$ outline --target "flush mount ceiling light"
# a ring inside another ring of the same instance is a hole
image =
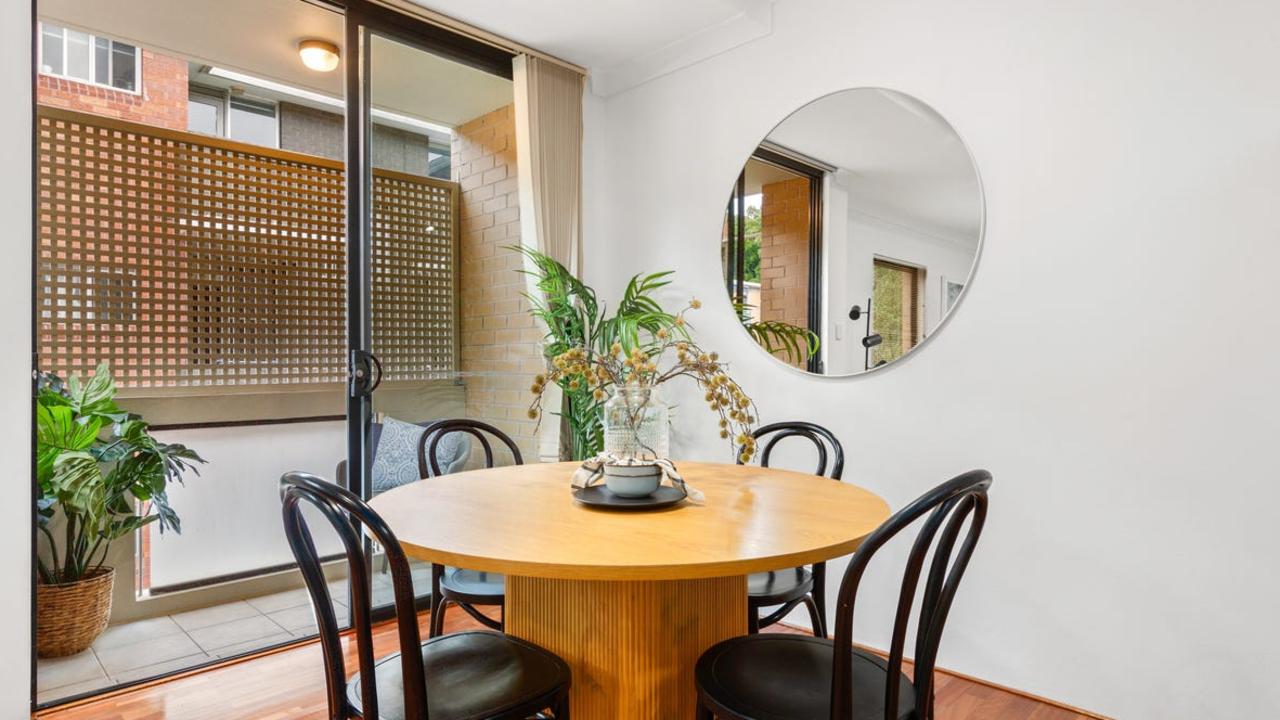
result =
[[[334,44],[325,40],[315,39],[308,39],[300,42],[298,46],[299,55],[304,65],[313,70],[321,72],[329,72],[335,69],[339,63],[339,48]]]

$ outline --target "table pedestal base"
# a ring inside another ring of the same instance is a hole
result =
[[[697,703],[692,671],[700,654],[718,641],[746,633],[747,601],[745,576],[691,580],[624,581],[566,580],[508,576],[506,581],[505,632],[538,644],[565,659],[572,671],[571,711],[573,720],[693,720]]]

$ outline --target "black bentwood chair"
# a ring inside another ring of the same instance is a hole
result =
[[[804,604],[808,610],[815,637],[826,637],[825,562],[819,562],[811,566],[752,574],[748,576],[748,632],[754,633],[781,620],[800,604]],[[755,439],[768,438],[760,444],[760,465],[767,468],[773,450],[779,441],[792,437],[800,437],[814,444],[818,458],[815,474],[839,481],[843,473],[844,453],[841,444],[829,430],[816,424],[802,421],[772,423],[758,428],[751,434]],[[760,617],[761,608],[781,606],[765,617]],[[828,475],[828,458],[832,461]]]
[[[431,622],[430,637],[437,637],[443,633],[445,611],[450,603],[456,605],[484,626],[501,631],[504,627],[503,621],[495,621],[477,610],[475,606],[504,606],[505,594],[505,579],[502,574],[469,570],[432,564]],[[467,419],[452,419],[438,421],[429,426],[426,434],[430,436],[426,453],[431,478],[442,475],[436,452],[441,438],[455,432],[469,434],[478,440],[484,452],[485,468],[492,468],[495,464],[493,447],[486,433],[507,447],[516,465],[524,464],[521,453],[513,440],[499,429],[486,423]]]
[[[973,470],[940,485],[905,507],[868,536],[851,560],[840,587],[833,640],[782,634],[748,635],[719,643],[702,654],[695,669],[699,720],[933,720],[933,675],[940,639],[954,596],[984,526],[992,477],[984,470]],[[899,596],[888,659],[852,646],[853,615],[859,584],[872,557],[884,544],[921,518],[925,519],[910,551]],[[914,677],[909,679],[902,671],[907,630],[919,587],[922,569],[931,547],[933,552],[920,605],[914,652]],[[968,530],[960,536],[968,519]]]
[[[379,515],[355,494],[313,475],[292,471],[281,477],[282,510],[286,535],[307,587],[318,624],[325,666],[329,720],[518,720],[550,711],[557,720],[568,718],[569,667],[560,658],[530,643],[501,634],[484,631],[460,632],[421,643],[414,607],[414,595],[408,562],[395,536]],[[347,682],[343,650],[327,584],[302,507],[313,505],[336,530],[345,547],[353,603],[350,611],[360,671]],[[400,651],[375,662],[372,645],[370,579],[362,551],[361,527],[382,545],[388,557],[393,586]]]

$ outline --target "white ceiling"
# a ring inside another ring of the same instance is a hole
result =
[[[318,37],[342,46],[343,20],[340,14],[300,0],[217,0],[39,0],[41,17],[134,43],[142,47],[339,98],[343,96],[341,68],[327,74],[309,70],[302,65],[296,50],[299,40]],[[385,39],[373,44],[371,83],[375,107],[452,127],[513,102],[512,82]]]
[[[410,0],[419,5],[589,69],[593,91],[606,96],[770,33],[774,0],[535,0]]]
[[[768,135],[769,140],[849,172],[851,201],[855,206],[888,216],[883,219],[911,222],[922,229],[933,229],[976,246],[981,227],[982,209],[980,183],[966,146],[947,121],[920,101],[893,91],[866,88],[839,92],[814,101],[787,118]]]

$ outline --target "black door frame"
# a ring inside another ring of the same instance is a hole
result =
[[[332,3],[344,9],[345,57],[344,70],[345,104],[348,324],[347,463],[349,488],[367,500],[372,494],[372,454],[371,439],[373,411],[372,393],[381,379],[381,370],[373,353],[372,300],[372,149],[370,39],[376,34],[500,77],[512,80],[514,53],[464,36],[367,0],[348,0]],[[393,606],[375,608],[374,619],[394,616]],[[366,538],[366,562],[372,562],[372,541]],[[417,599],[422,608],[429,604],[429,596]]]
[[[774,165],[807,178],[809,182],[809,217],[808,268],[807,329],[822,342],[822,301],[823,225],[824,179],[827,173],[824,169],[760,145],[752,152],[751,159]],[[726,283],[733,302],[745,302],[744,278],[745,252],[745,165],[735,184],[727,212],[728,242]],[[820,354],[807,356],[806,370],[820,375],[823,371]]]

